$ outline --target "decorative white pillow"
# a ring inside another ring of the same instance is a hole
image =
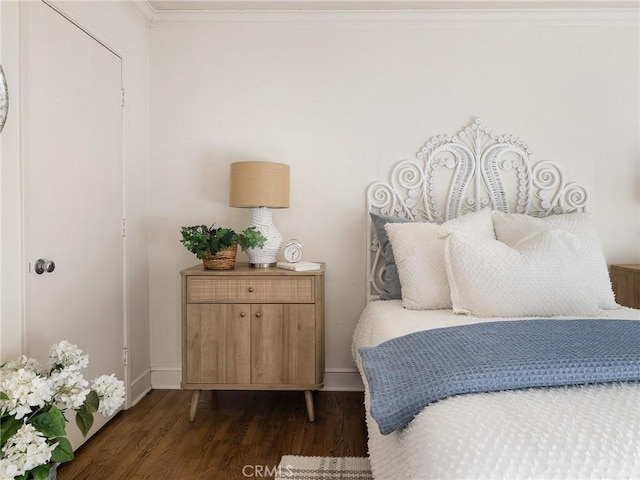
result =
[[[456,232],[484,239],[495,239],[490,209],[485,209],[480,211],[467,214],[440,225],[432,223],[389,223],[385,225],[397,267],[402,291],[403,307],[412,310],[444,309],[451,308],[451,297],[444,262],[444,242],[441,235]]]
[[[588,268],[583,261],[585,245],[578,236],[559,230],[547,230],[532,235],[512,247],[498,240],[483,240],[465,235],[451,234],[446,238],[445,247],[446,272],[450,282],[455,283],[458,297],[453,299],[453,313],[469,313],[482,317],[526,317],[530,316],[545,317],[566,315],[593,316],[600,312],[593,284],[587,274]]]
[[[497,239],[513,247],[531,235],[542,231],[559,230],[573,234],[579,239],[582,244],[583,257],[581,259],[586,268],[586,275],[595,288],[595,293],[601,309],[615,309],[619,308],[615,301],[606,262],[597,233],[591,224],[590,218],[587,213],[579,212],[567,214],[553,215],[548,217],[538,218],[522,214],[507,214],[497,211],[493,211],[493,220]]]

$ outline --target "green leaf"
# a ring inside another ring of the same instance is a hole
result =
[[[61,411],[56,407],[52,407],[47,411],[39,414],[33,417],[30,421],[36,429],[47,437],[57,437],[66,435],[65,426],[65,418]]]
[[[50,472],[50,465],[48,464],[44,464],[46,465],[41,465],[31,470],[30,471],[31,475],[34,480],[46,480]]]
[[[67,462],[73,460],[74,456],[72,446],[68,439],[63,437],[60,437],[54,440],[59,442],[57,446],[52,453],[51,460],[53,462],[62,463]]]
[[[261,248],[264,246],[266,239],[260,231],[256,227],[252,226],[248,227],[238,235],[238,241],[242,250],[245,251],[250,248]]]
[[[85,438],[88,432],[91,428],[93,424],[93,415],[90,413],[88,413],[82,408],[77,411],[75,420],[77,425],[81,432]]]
[[[96,413],[99,405],[99,398],[97,393],[92,389],[87,396],[83,405],[84,409],[88,414]]]
[[[8,395],[4,392],[0,391],[0,400],[9,400],[9,399]]]
[[[21,420],[17,420],[13,417],[8,415],[4,416],[0,419],[0,445],[4,446],[7,440],[16,433],[23,423]]]

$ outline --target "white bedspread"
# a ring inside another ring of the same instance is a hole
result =
[[[365,389],[365,402],[369,435],[369,451],[373,474],[376,479],[408,480],[412,479],[547,478],[640,478],[640,383],[621,383],[546,389],[535,389],[455,396],[428,406],[404,430],[385,436],[380,434],[376,423],[370,415],[368,389]],[[489,321],[508,320],[503,318],[487,319],[455,315],[449,310],[427,311],[411,311],[403,309],[400,301],[379,301],[369,303],[363,312],[353,337],[354,358],[361,369],[356,349],[361,346],[373,346],[391,338],[426,329]],[[601,318],[640,319],[640,310],[622,309],[602,312]]]

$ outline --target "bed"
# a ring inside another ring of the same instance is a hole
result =
[[[420,149],[415,160],[404,160],[394,165],[389,180],[374,182],[367,191],[367,302],[353,334],[353,356],[364,383],[369,455],[375,479],[486,478],[640,478],[640,343],[638,335],[640,311],[617,305],[609,281],[606,262],[586,207],[589,197],[584,185],[566,181],[561,170],[551,161],[530,162],[531,146],[513,134],[497,135],[478,119],[455,134],[434,136]],[[454,349],[456,358],[473,370],[473,383],[467,377],[433,397],[431,375],[440,361],[449,370],[452,359],[436,356]],[[476,386],[477,373],[485,367],[485,349],[498,351],[490,372],[480,372],[492,387]],[[526,383],[503,386],[503,377]],[[511,351],[516,351],[507,364],[503,357]],[[547,365],[557,355],[557,365]]]

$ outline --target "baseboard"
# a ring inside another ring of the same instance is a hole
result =
[[[157,367],[151,366],[151,384],[153,389],[180,389],[182,371],[181,367]]]
[[[359,374],[355,368],[334,368],[325,370],[325,379],[323,391],[363,391],[364,388]],[[181,367],[151,367],[151,388],[156,389],[179,389],[181,381]]]
[[[325,370],[325,381],[323,390],[328,391],[363,391],[364,387],[359,374],[355,368],[334,368]]]
[[[129,390],[129,397],[127,397],[131,400],[127,402],[127,409],[137,404],[152,388],[152,373],[150,369],[148,369],[132,381]]]

